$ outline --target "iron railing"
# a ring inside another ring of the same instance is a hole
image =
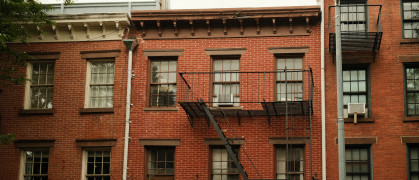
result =
[[[341,12],[340,16],[341,22],[342,52],[357,51],[368,51],[374,54],[379,51],[381,42],[382,34],[381,11],[382,5],[349,4],[341,4]],[[335,12],[336,6],[329,6],[329,18],[328,22],[329,30],[329,51],[333,53],[336,52],[336,47],[335,38],[336,34],[335,23]]]
[[[203,99],[207,103],[217,104],[226,103],[231,103],[235,106],[244,106],[249,103],[254,103],[288,101],[292,102],[299,101],[306,101],[311,100],[314,85],[311,69],[307,70],[286,70],[267,72],[187,72],[179,73],[181,81],[178,90],[178,103],[193,102],[198,102],[199,99]],[[233,98],[228,98],[229,96]]]

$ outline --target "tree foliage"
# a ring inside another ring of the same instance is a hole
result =
[[[1,59],[6,59],[6,61],[1,61],[0,68],[0,81],[7,82],[20,83],[24,82],[25,78],[24,74],[18,74],[16,67],[25,66],[25,60],[32,58],[25,53],[9,47],[8,42],[19,41],[23,43],[27,43],[28,33],[24,27],[29,24],[35,27],[41,27],[46,24],[52,25],[54,23],[49,20],[47,12],[53,9],[53,6],[40,3],[34,0],[0,0],[0,51]],[[64,0],[65,4],[71,4],[73,0]]]
[[[23,52],[9,47],[8,42],[19,41],[25,44],[28,37],[28,33],[24,27],[29,24],[40,27],[46,24],[52,24],[53,22],[48,19],[47,12],[52,9],[52,6],[39,3],[34,0],[0,0],[0,52],[2,60],[0,66],[0,81],[6,82],[21,83],[25,81],[25,74],[19,74],[17,67],[21,66],[25,66],[25,61],[31,57]]]

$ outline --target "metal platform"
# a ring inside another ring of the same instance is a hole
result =
[[[209,107],[210,111],[213,115],[217,117],[228,116],[236,116],[240,122],[240,117],[251,116],[267,116],[270,124],[270,117],[273,116],[297,115],[307,115],[313,112],[310,105],[310,101],[291,101],[285,102],[281,101],[279,102],[261,102],[260,104],[263,109],[259,110],[249,110],[238,108],[227,108]],[[178,102],[185,111],[188,116],[191,125],[193,125],[193,119],[201,117],[206,117],[206,114],[198,102]]]

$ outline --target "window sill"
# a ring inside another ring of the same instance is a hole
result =
[[[419,116],[404,116],[406,117],[402,117],[403,122],[419,122]]]
[[[18,113],[20,114],[18,115],[53,115],[54,113],[54,109],[20,109]]]
[[[143,111],[177,111],[180,109],[177,107],[145,107],[144,106]]]
[[[419,38],[412,38],[410,39],[402,39],[400,40],[400,44],[410,44],[419,43]]]
[[[99,113],[114,113],[114,108],[81,108],[80,110],[80,114],[84,114]]]
[[[357,119],[357,123],[371,123],[375,122],[374,118],[370,117],[371,118],[359,118]],[[354,119],[352,118],[344,118],[344,122],[347,123],[354,123]]]

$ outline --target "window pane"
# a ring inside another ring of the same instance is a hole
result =
[[[403,10],[411,10],[411,3],[410,2],[407,2],[403,3]]]
[[[351,89],[350,82],[343,82],[343,92],[351,92],[351,90],[350,87]]]
[[[224,71],[228,71],[231,70],[231,60],[223,60],[222,63],[223,69]]]
[[[411,167],[410,171],[419,171],[418,162],[418,160],[410,160],[410,167]]]
[[[214,70],[217,71],[221,71],[222,69],[222,61],[218,60],[216,61],[214,61]]]
[[[169,64],[169,71],[177,71],[177,62],[175,61],[170,61]]]
[[[358,82],[351,82],[351,92],[359,92],[358,86]]]
[[[412,2],[412,10],[419,10],[419,2]]]
[[[161,70],[162,72],[166,72],[169,71],[169,67],[167,66],[169,66],[169,62],[167,61],[162,61],[161,64]]]
[[[359,92],[366,92],[366,81],[360,81],[358,85],[359,85],[358,88],[359,88]]]
[[[176,73],[169,73],[169,83],[175,83],[176,81]]]
[[[358,102],[361,103],[366,103],[367,102],[366,97],[365,95],[359,95],[358,99],[359,97]]]
[[[158,61],[153,61],[152,63],[151,61],[152,71],[153,72],[160,72],[161,71],[160,68],[160,62]]]

